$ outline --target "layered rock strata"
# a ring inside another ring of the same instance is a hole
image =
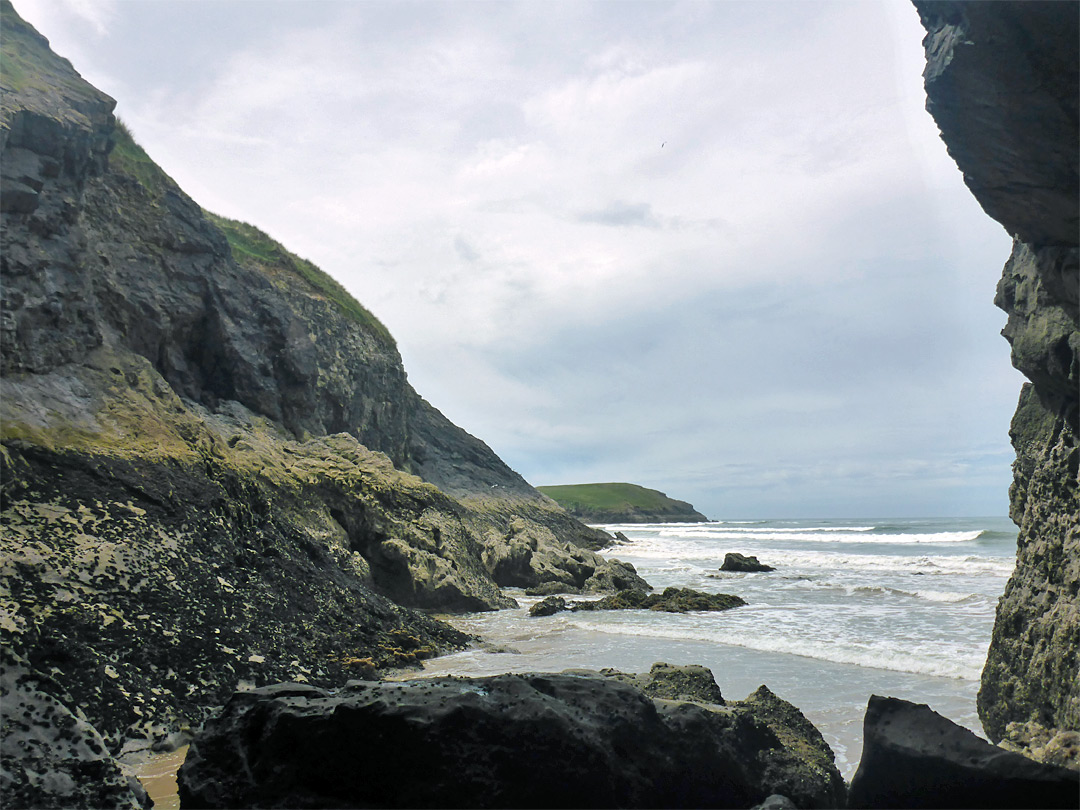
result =
[[[553,584],[587,592],[648,587],[632,569],[593,552],[608,537],[581,524],[529,486],[482,442],[453,425],[409,386],[394,340],[379,322],[328,276],[252,227],[209,214],[187,197],[114,120],[112,99],[90,86],[3,0],[0,132],[0,385],[0,641],[40,676],[56,680],[113,753],[134,737],[157,741],[200,722],[238,686],[289,680],[332,684],[389,667],[416,666],[420,659],[467,643],[467,637],[421,611],[489,610],[512,605],[500,586]]]
[[[871,696],[864,720],[862,756],[848,795],[849,808],[1075,808],[1080,794],[1080,773],[1035,761],[1019,754],[1002,750],[931,710],[928,706],[893,698]]]
[[[335,693],[290,683],[237,694],[194,741],[179,776],[182,807],[207,807],[748,807],[776,793],[790,797],[798,807],[842,807],[845,788],[827,744],[794,707],[762,688],[744,702],[725,705],[717,692],[702,694],[699,671],[684,680],[692,692],[685,696],[674,667],[660,668],[665,697],[652,697],[612,672],[504,675],[484,678],[442,678],[395,682],[353,682]]]
[[[927,35],[925,39],[927,108],[938,123],[944,141],[976,199],[1015,239],[994,302],[1010,315],[1003,333],[1011,344],[1013,364],[1028,377],[1010,432],[1016,455],[1009,513],[1019,527],[1017,565],[999,606],[978,700],[983,726],[994,741],[1015,733],[1035,739],[1080,729],[1080,450],[1080,300],[1078,134],[1078,4],[1074,2],[916,2]]]

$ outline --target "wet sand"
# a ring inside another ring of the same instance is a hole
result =
[[[171,752],[149,755],[146,760],[133,766],[137,776],[154,803],[155,810],[179,810],[180,806],[177,783],[177,771],[183,763],[188,749],[186,745]]]

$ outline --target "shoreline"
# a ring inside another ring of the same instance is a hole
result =
[[[567,627],[548,634],[533,634],[526,623],[516,635],[476,633],[487,617],[476,614],[454,619],[455,627],[481,635],[482,642],[467,650],[427,660],[422,673],[403,673],[394,680],[451,675],[492,675],[507,672],[557,672],[568,669],[602,669],[608,667],[626,672],[646,672],[658,661],[676,665],[700,665],[711,669],[725,699],[741,700],[762,684],[800,709],[819,730],[833,749],[840,772],[850,781],[861,755],[862,719],[871,693],[928,704],[936,711],[984,738],[974,703],[979,681],[838,663],[782,652],[763,651],[720,643],[681,639],[647,639],[648,643],[630,644],[616,634]]]

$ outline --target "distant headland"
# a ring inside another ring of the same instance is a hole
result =
[[[551,498],[571,514],[581,520],[590,523],[638,523],[705,522],[708,518],[696,510],[691,503],[670,498],[663,492],[629,483],[596,483],[537,487],[539,491]]]

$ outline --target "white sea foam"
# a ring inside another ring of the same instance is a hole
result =
[[[746,546],[742,549],[743,553],[756,554],[762,563],[772,565],[785,572],[791,573],[806,569],[813,571],[828,569],[848,571],[913,573],[931,575],[961,575],[1007,577],[1016,565],[1012,558],[969,555],[910,555],[848,553],[824,549],[802,549],[794,550]],[[603,554],[632,562],[656,560],[665,560],[670,565],[678,561],[696,561],[712,570],[718,568],[724,556],[721,549],[697,547],[689,544],[650,540],[642,540],[621,547],[605,550]]]
[[[872,534],[873,527],[854,530],[834,530],[830,529],[798,530],[757,529],[750,530],[712,531],[691,534],[685,531],[663,530],[657,535],[662,538],[676,538],[682,540],[717,540],[790,541],[824,543],[923,544],[952,543],[973,541],[982,535],[982,530],[926,533]]]
[[[988,598],[983,594],[972,592],[942,591],[936,590],[911,590],[883,585],[854,585],[830,581],[803,578],[790,580],[784,584],[786,588],[817,590],[831,590],[843,593],[848,596],[894,596],[943,603],[956,603],[982,601]]]
[[[951,555],[921,555],[916,557],[899,555],[862,555],[825,551],[799,551],[777,554],[787,569],[821,569],[851,571],[882,572],[894,572],[933,575],[1009,576],[1015,565],[1015,561],[1006,558]]]
[[[877,527],[873,526],[841,527],[802,527],[794,528],[774,527],[752,528],[748,527],[730,528],[714,524],[702,525],[698,524],[675,529],[665,527],[658,532],[663,536],[716,537],[724,537],[734,534],[763,534],[772,535],[818,533],[861,533],[874,531]]]
[[[917,644],[912,651],[899,651],[885,643],[875,644],[862,644],[847,642],[830,643],[801,636],[771,634],[767,632],[754,632],[741,621],[737,626],[689,627],[658,623],[602,622],[574,619],[571,624],[579,629],[640,638],[683,639],[734,646],[765,652],[783,653],[843,664],[940,677],[973,680],[979,679],[985,658],[985,649],[979,654],[950,651],[946,655],[934,645],[926,645],[920,656]]]

